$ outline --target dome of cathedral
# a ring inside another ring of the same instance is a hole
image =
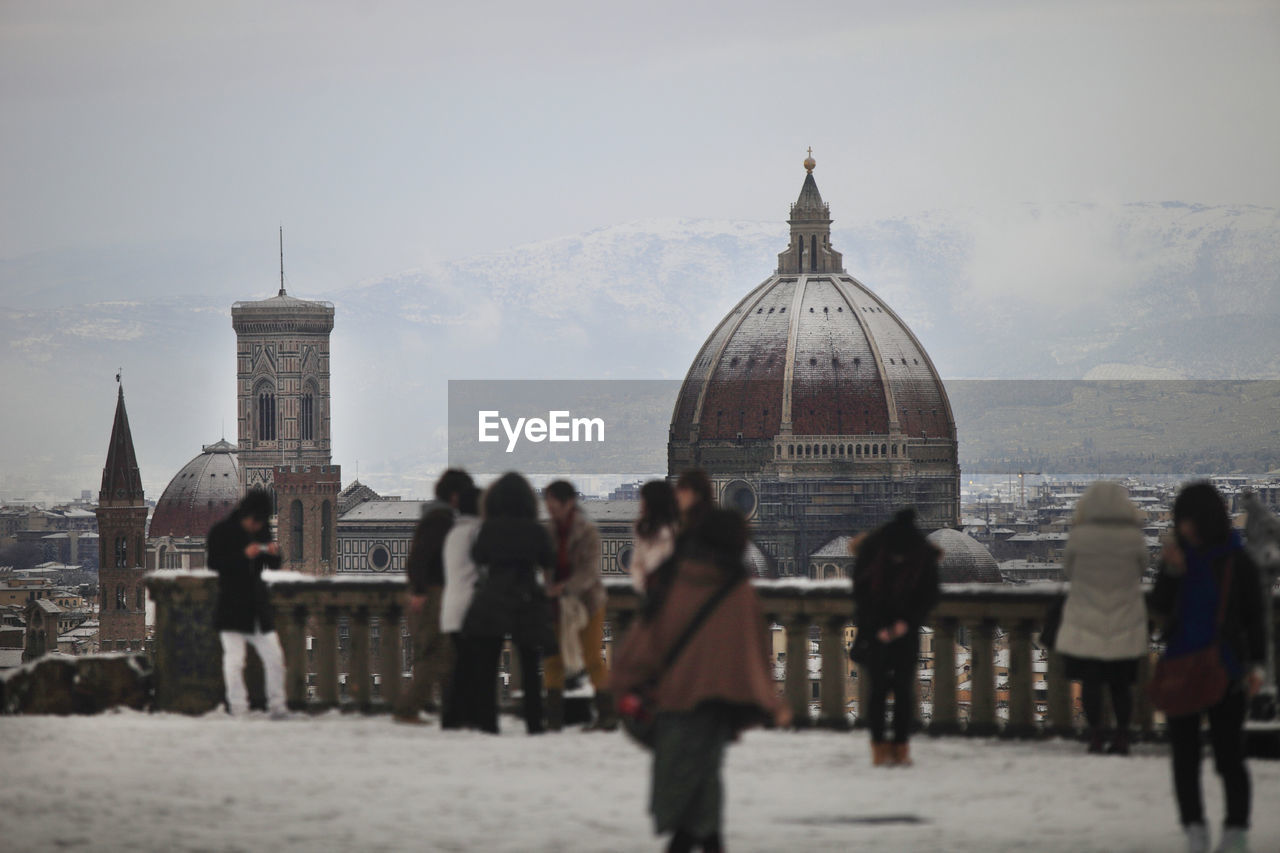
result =
[[[996,560],[987,548],[967,534],[951,528],[941,528],[929,534],[927,540],[944,552],[939,567],[940,581],[944,583],[1002,583],[1003,579]]]
[[[155,508],[148,533],[149,538],[172,537],[204,538],[212,526],[230,513],[241,497],[242,484],[235,446],[225,440],[203,447],[202,452],[183,467],[167,486]]]
[[[908,327],[881,298],[843,269],[841,255],[830,246],[830,211],[819,194],[812,172],[808,172],[789,221],[792,235],[789,248],[780,255],[777,272],[745,296],[718,325],[703,344],[685,378],[671,421],[672,443],[786,441],[785,436],[840,437],[847,440],[820,443],[828,449],[821,455],[860,457],[864,449],[879,457],[882,441],[862,442],[862,437],[884,437],[889,458],[899,455],[891,439],[955,439],[955,426],[945,388],[925,350]]]

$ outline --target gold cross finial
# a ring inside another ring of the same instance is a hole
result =
[[[808,173],[812,173],[812,172],[816,165],[816,161],[812,158],[812,147],[810,146],[807,150],[808,155],[805,160],[803,165]]]

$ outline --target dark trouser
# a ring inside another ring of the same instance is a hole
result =
[[[910,629],[905,636],[886,644],[873,639],[867,671],[871,681],[868,714],[868,724],[874,741],[884,742],[888,692],[893,692],[895,699],[893,727],[895,743],[907,743],[914,720],[915,689],[918,676],[919,634]]]
[[[1222,781],[1226,803],[1225,826],[1247,828],[1249,823],[1251,792],[1249,775],[1246,768],[1243,729],[1248,702],[1241,685],[1235,684],[1220,702],[1208,710],[1210,737],[1216,770]],[[1168,719],[1167,725],[1172,751],[1174,783],[1182,825],[1204,823],[1201,783],[1202,744],[1201,739],[1202,713]]]
[[[458,633],[451,633],[450,637],[454,650],[455,663],[442,717],[442,728],[475,728],[496,731],[496,705],[497,673],[485,664],[490,655],[490,643],[484,639],[466,638]]]
[[[436,685],[441,685],[442,701],[448,684],[452,650],[446,636],[440,632],[440,612],[442,589],[434,586],[426,591],[427,600],[422,609],[417,611],[409,610],[409,624],[412,647],[412,678],[409,686],[402,694],[395,713],[405,716],[416,715],[434,701],[433,696]]]
[[[1133,706],[1132,683],[1125,668],[1108,668],[1103,666],[1101,678],[1088,678],[1081,681],[1083,707],[1088,726],[1094,730],[1100,730],[1103,726],[1103,692],[1104,687],[1110,692],[1112,708],[1114,712],[1117,732],[1128,732],[1131,723]]]
[[[725,749],[734,734],[733,723],[713,706],[704,705],[692,712],[661,712],[655,720],[653,767],[650,806],[657,834],[676,833],[678,838],[673,840],[672,850],[690,849],[693,843],[705,846],[720,835],[723,812],[723,790],[721,770]]]
[[[503,643],[503,638],[464,638],[463,643],[469,661],[475,661],[466,667],[475,673],[469,692],[473,699],[475,725],[483,731],[498,733],[498,673]],[[531,733],[544,731],[540,648],[535,646],[517,645],[515,649],[521,671],[523,690],[523,713],[527,730]]]

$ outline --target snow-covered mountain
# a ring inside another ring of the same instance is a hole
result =
[[[1025,206],[997,211],[946,211],[837,227],[832,238],[850,272],[879,293],[911,324],[946,378],[1280,378],[1280,210],[1151,202],[1145,204]],[[296,274],[291,293],[333,300],[338,311],[333,343],[335,456],[377,488],[423,492],[430,472],[444,462],[445,389],[449,378],[679,378],[720,316],[773,269],[787,233],[783,223],[673,220],[631,223],[378,278],[327,293],[315,293]],[[105,449],[114,369],[122,364],[144,479],[153,496],[198,447],[234,430],[234,342],[228,314],[232,299],[269,295],[269,275],[249,279],[242,263],[224,251],[172,248],[43,254],[0,263],[0,359],[6,379],[6,440],[0,450],[0,495],[93,488]]]

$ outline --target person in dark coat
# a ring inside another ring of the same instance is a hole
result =
[[[227,708],[234,715],[249,711],[249,700],[243,676],[247,645],[253,645],[263,665],[268,711],[277,716],[286,713],[283,652],[275,630],[272,610],[262,573],[264,567],[278,568],[281,563],[278,546],[273,540],[270,525],[273,501],[265,491],[254,489],[247,493],[231,515],[213,527],[207,536],[207,564],[219,577],[215,622],[221,640]]]
[[[1224,499],[1210,483],[1189,484],[1176,498],[1173,510],[1175,540],[1166,545],[1150,603],[1152,612],[1162,619],[1168,658],[1190,654],[1220,643],[1222,663],[1231,681],[1225,695],[1206,712],[1171,718],[1166,722],[1171,745],[1174,786],[1181,820],[1191,852],[1209,850],[1201,790],[1201,720],[1207,714],[1216,769],[1223,785],[1226,808],[1223,837],[1218,851],[1246,851],[1251,801],[1250,778],[1245,764],[1244,725],[1249,699],[1261,688],[1265,650],[1265,613],[1260,572],[1230,522]],[[1226,597],[1220,630],[1217,617],[1224,593]]]
[[[446,705],[445,687],[448,683],[452,661],[452,645],[439,627],[444,581],[443,554],[445,540],[454,523],[461,494],[475,485],[469,474],[459,469],[447,469],[435,484],[435,494],[439,504],[427,507],[416,528],[406,563],[406,571],[409,587],[408,618],[413,650],[412,677],[410,684],[402,693],[393,720],[403,723],[421,724],[420,712],[433,706],[435,685],[441,685],[441,706]]]
[[[919,635],[922,624],[939,599],[938,565],[941,552],[928,541],[916,525],[915,510],[909,508],[898,512],[892,520],[857,543],[854,576],[854,595],[859,648],[864,649],[863,677],[870,677],[869,720],[874,765],[910,765],[909,737],[915,714],[915,691],[919,665]],[[885,740],[886,706],[889,691],[895,695],[892,743]]]
[[[547,530],[538,520],[537,499],[530,485],[522,476],[511,471],[490,485],[483,502],[484,518],[471,551],[481,576],[463,623],[462,633],[476,654],[477,682],[486,686],[487,694],[477,714],[481,729],[497,734],[497,675],[504,636],[511,636],[521,667],[524,719],[530,735],[544,732],[541,666],[542,655],[555,653],[559,645],[552,628],[550,607],[540,575],[555,566],[555,556]]]
[[[722,850],[723,799],[722,765],[726,748],[746,727],[771,721],[784,728],[792,723],[790,709],[778,694],[772,678],[763,612],[741,557],[748,540],[746,522],[737,511],[709,508],[687,532],[685,546],[677,559],[666,562],[654,575],[641,617],[617,649],[611,680],[614,691],[631,702],[642,691],[650,697],[654,729],[650,809],[657,834],[672,834],[668,853]],[[676,657],[667,665],[668,654],[711,599],[722,596],[705,615]]]

